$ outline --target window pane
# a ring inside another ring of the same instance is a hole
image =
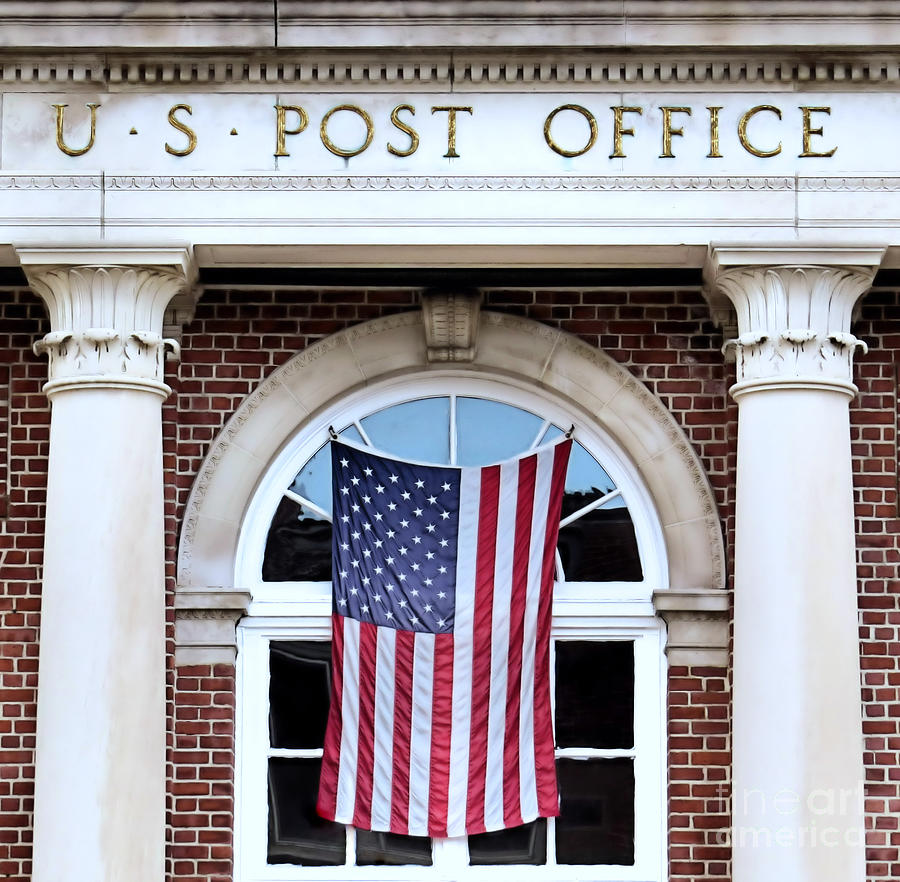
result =
[[[330,698],[330,642],[320,641],[299,642],[273,641],[270,646],[269,716],[270,746],[276,748],[317,748],[323,746]]]
[[[450,400],[446,397],[436,397],[407,402],[386,408],[361,420],[361,424],[375,447],[402,458],[435,463],[449,463],[449,436]]]
[[[456,426],[458,442],[457,463],[463,466],[478,466],[504,461],[524,451],[532,444],[543,421],[540,417],[519,408],[499,402],[483,399],[461,397],[457,399],[457,417]]]
[[[555,673],[556,691],[555,726],[557,747],[630,748],[634,743],[634,645],[632,641],[577,641],[557,640],[555,644]]]
[[[557,764],[561,797],[561,815],[556,822],[556,859],[558,864],[601,864],[634,865],[634,783],[633,760],[625,758],[619,759],[589,760],[560,759]]]
[[[560,530],[558,545],[566,581],[640,581],[643,577],[638,547],[631,516],[626,508],[609,508],[605,506],[580,517]],[[568,493],[563,502],[563,518],[566,514]]]
[[[426,837],[419,837],[371,831],[357,830],[356,839],[357,856],[356,861],[357,865],[413,865],[432,866],[431,840]]]
[[[262,575],[264,581],[327,581],[331,579],[331,524],[312,510],[308,510],[287,497],[283,497],[278,506],[267,536]]]
[[[325,444],[303,467],[293,481],[289,489],[309,500],[330,514],[332,507],[331,470],[331,444]]]
[[[321,759],[298,759],[270,758],[268,771],[269,785],[269,820],[267,861],[271,864],[287,863],[310,866],[341,865],[345,863],[346,845],[345,826],[320,818],[315,811]]]
[[[573,444],[567,472],[563,513],[564,517],[592,501],[605,495],[615,488],[615,484],[605,471],[588,451],[576,440]]]
[[[469,836],[468,841],[470,860],[470,865],[522,864],[541,865],[546,864],[546,820],[542,818],[514,828]]]

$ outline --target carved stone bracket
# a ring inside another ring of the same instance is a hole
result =
[[[854,351],[867,351],[867,345],[850,332],[854,306],[871,284],[884,252],[884,247],[823,248],[713,248],[706,272],[707,298],[714,316],[721,325],[727,321],[725,304],[731,301],[737,321],[734,337],[725,343],[725,356],[734,356],[738,381],[732,391],[735,396],[751,388],[776,384],[810,384],[855,394],[852,378]]]
[[[174,320],[180,310],[186,316],[184,300],[192,306],[196,299],[189,291],[196,275],[187,249],[130,248],[126,249],[43,249],[19,249],[18,256],[32,289],[45,302],[52,330],[34,346],[35,353],[49,355],[49,380],[44,389],[50,395],[63,389],[94,385],[139,388],[166,396],[169,390],[164,381],[166,353],[179,354],[179,341],[164,334],[164,321],[171,302],[175,307]]]
[[[666,621],[668,632],[666,652],[671,665],[688,666],[707,666],[726,667],[729,662],[729,641],[730,611],[728,594],[720,589],[707,589],[700,588],[683,590],[671,589],[654,591],[653,600],[656,611]]]
[[[209,590],[181,589],[175,594],[175,661],[177,665],[188,664],[233,664],[236,658],[236,624],[246,612],[251,598],[249,592],[218,588]]]
[[[426,291],[421,295],[428,362],[471,362],[475,358],[478,323],[482,298],[480,292],[458,292]]]

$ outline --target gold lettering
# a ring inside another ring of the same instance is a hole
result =
[[[719,111],[723,108],[720,106],[707,106],[710,116],[710,149],[707,158],[722,158],[722,154],[719,151]]]
[[[811,128],[811,113],[824,113],[830,116],[831,108],[828,106],[821,106],[817,107],[807,106],[800,106],[803,117],[803,127],[802,136],[803,152],[799,154],[799,158],[818,157],[832,157],[837,150],[837,146],[826,152],[816,152],[811,149],[811,135],[823,136],[823,127]]]
[[[75,157],[83,155],[89,151],[93,146],[95,142],[96,130],[96,111],[100,104],[86,104],[90,112],[90,134],[88,143],[85,147],[78,149],[74,149],[67,146],[64,139],[64,109],[68,106],[65,104],[54,104],[53,106],[56,110],[56,143],[59,149],[66,155]]]
[[[755,156],[763,158],[771,157],[780,153],[782,149],[782,145],[780,141],[776,147],[770,150],[758,148],[751,144],[748,138],[747,131],[748,124],[752,117],[759,113],[764,111],[776,114],[779,120],[783,117],[780,109],[771,105],[758,105],[745,112],[740,118],[738,124],[738,134],[740,143],[745,150]]]
[[[642,115],[642,107],[636,106],[611,106],[614,116],[613,151],[609,158],[625,158],[626,154],[624,153],[622,139],[624,135],[633,136],[635,133],[633,128],[627,128],[623,127],[623,116],[625,112],[635,113]]]
[[[374,136],[374,126],[371,118],[365,110],[355,105],[346,104],[334,107],[324,115],[320,125],[320,137],[324,145],[331,153],[345,158],[349,158],[360,154],[370,146]],[[329,138],[327,132],[327,125],[333,114],[340,111],[347,111],[355,113],[362,119],[366,127],[366,137],[364,143],[358,148],[347,150],[337,147]]]
[[[392,112],[390,118],[393,125],[399,130],[408,136],[410,140],[409,147],[405,150],[400,150],[392,146],[388,141],[387,146],[388,152],[395,156],[404,157],[412,155],[418,149],[419,143],[419,137],[417,132],[399,118],[399,111],[409,111],[411,115],[415,115],[415,109],[412,105],[406,104],[402,104],[395,107]]]
[[[172,155],[182,157],[191,154],[197,146],[197,137],[194,131],[184,123],[180,121],[175,117],[175,113],[180,110],[186,111],[188,115],[192,115],[192,109],[190,105],[184,104],[176,104],[169,110],[168,117],[168,122],[177,130],[184,134],[188,137],[188,143],[186,147],[180,150],[172,147],[167,143],[165,145],[166,152]]]
[[[544,133],[545,141],[552,150],[560,155],[569,158],[576,157],[584,154],[592,148],[597,140],[598,130],[596,119],[591,112],[581,105],[565,104],[554,109],[547,117],[544,124]],[[553,139],[551,133],[551,125],[557,114],[565,110],[575,111],[585,118],[589,125],[590,133],[588,141],[582,149],[571,151],[560,147]]]
[[[672,128],[672,113],[686,113],[689,117],[692,112],[690,107],[682,106],[662,106],[660,109],[663,115],[662,152],[659,158],[674,158],[672,151],[672,136],[683,136],[683,128]]]
[[[286,149],[286,136],[302,133],[308,126],[308,116],[302,107],[294,105],[275,105],[274,107],[276,111],[276,151],[273,156],[279,157],[291,155]],[[298,122],[296,128],[288,129],[286,125],[286,116],[289,111],[296,113],[298,117]]]
[[[448,147],[447,152],[442,156],[445,158],[459,158],[459,154],[456,151],[456,138],[457,120],[456,116],[457,112],[465,112],[473,116],[473,108],[470,106],[433,106],[431,109],[432,114],[439,112],[448,112]]]

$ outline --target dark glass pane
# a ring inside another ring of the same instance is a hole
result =
[[[560,530],[558,546],[566,581],[639,581],[643,578],[639,552],[631,517],[626,508],[604,507],[586,514]],[[563,501],[563,518],[567,513],[567,509],[577,510],[584,502],[575,500],[575,505],[567,493]]]
[[[331,467],[331,444],[325,444],[302,468],[296,476],[289,489],[302,496],[321,508],[330,513],[332,508]]]
[[[357,865],[413,865],[432,866],[432,853],[431,840],[427,837],[408,836],[388,833],[357,830],[356,839]]]
[[[532,822],[509,829],[468,836],[470,865],[528,864],[535,865],[542,865],[546,863],[546,819],[540,818]]]
[[[446,397],[434,397],[407,402],[389,407],[365,418],[360,421],[373,445],[379,449],[402,458],[431,463],[449,463],[450,398]]]
[[[278,506],[268,533],[264,557],[262,577],[264,581],[331,581],[331,524],[312,511],[307,510],[289,498],[283,497]]]
[[[346,852],[346,832],[344,826],[318,817],[315,809],[321,763],[321,759],[302,759],[270,758],[268,770],[269,796],[269,817],[267,862],[271,864],[294,864],[310,866],[344,865]]]
[[[273,641],[270,646],[269,721],[270,745],[275,748],[317,748],[323,746],[330,698],[330,663],[331,643],[322,641],[297,642],[291,641]]]
[[[557,747],[630,748],[634,743],[634,645],[632,641],[576,641],[558,640],[555,644],[555,672],[556,694],[555,727]]]
[[[457,461],[460,466],[479,466],[504,461],[528,449],[532,443],[543,421],[540,417],[514,406],[491,400],[464,397],[457,399],[457,418],[456,423],[458,443]]]
[[[561,815],[556,822],[556,859],[558,864],[601,864],[634,865],[634,783],[633,760],[626,758],[595,760],[560,759],[557,764],[561,797]]]

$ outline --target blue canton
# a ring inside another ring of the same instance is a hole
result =
[[[454,621],[457,549],[460,494],[460,469],[409,463],[388,459],[336,442],[332,442],[333,508],[333,599],[335,612],[361,621],[403,630],[437,633],[452,633]]]

